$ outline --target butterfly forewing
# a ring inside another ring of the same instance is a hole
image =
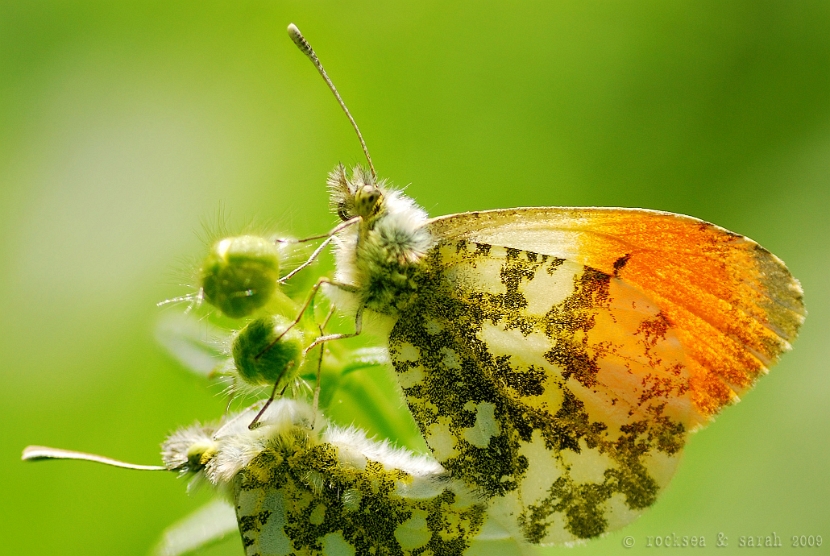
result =
[[[669,213],[639,209],[599,208],[526,208],[467,213],[433,219],[429,225],[434,234],[445,241],[462,239],[528,250],[563,258],[616,277],[647,295],[656,305],[682,345],[690,378],[691,396],[698,417],[689,423],[689,427],[704,424],[726,404],[733,402],[772,366],[795,338],[805,315],[801,287],[780,260],[751,240],[695,218]]]

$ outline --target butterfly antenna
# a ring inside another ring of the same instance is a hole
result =
[[[333,83],[327,74],[313,49],[297,27],[293,23],[288,25],[288,33],[292,40],[296,45],[312,62],[318,70],[332,92],[351,123],[358,137],[369,165],[373,178],[376,178],[376,173],[366,144],[355,120],[351,115]]]
[[[25,461],[35,461],[55,459],[90,461],[116,467],[138,470],[155,471],[167,471],[167,467],[133,464],[93,454],[40,446],[29,446],[24,449],[21,459]]]

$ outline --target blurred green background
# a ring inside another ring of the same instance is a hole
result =
[[[572,550],[579,555],[620,553],[625,535],[636,539],[631,553],[647,552],[647,535],[704,535],[710,552],[720,531],[728,537],[732,554],[741,535],[779,534],[788,553],[791,535],[821,535],[829,546],[830,341],[830,2],[742,1],[565,2],[300,2],[0,1],[0,357],[0,468],[3,477],[0,554],[146,554],[164,527],[201,505],[208,496],[189,497],[173,475],[131,472],[76,462],[22,464],[21,448],[34,443],[91,451],[135,462],[156,463],[161,439],[176,426],[220,416],[225,400],[163,354],[153,338],[155,322],[164,311],[155,302],[191,291],[184,287],[204,246],[197,237],[202,223],[224,212],[231,228],[253,220],[298,235],[321,233],[335,221],[326,209],[325,174],[339,161],[349,164],[363,160],[354,134],[317,74],[284,33],[292,20],[308,36],[361,126],[380,174],[401,185],[433,215],[521,205],[619,205],[688,213],[752,237],[785,260],[804,286],[809,316],[794,351],[745,399],[692,439],[675,480],[655,507],[629,528]],[[242,554],[237,539],[207,554]]]

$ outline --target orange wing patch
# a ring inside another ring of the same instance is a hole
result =
[[[439,238],[462,239],[524,249],[567,259],[614,276],[640,289],[660,307],[663,320],[643,329],[643,337],[658,334],[665,324],[673,329],[686,352],[692,400],[699,416],[686,424],[692,426],[704,424],[725,405],[734,401],[790,347],[806,314],[803,304],[801,287],[779,259],[749,239],[697,219],[675,214],[638,209],[566,208],[529,208],[480,212],[439,218],[430,221],[430,229]]]

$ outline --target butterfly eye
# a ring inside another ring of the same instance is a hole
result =
[[[365,218],[372,215],[376,211],[381,195],[380,191],[375,185],[365,185],[359,189],[355,195],[355,206],[357,214]]]
[[[337,205],[337,214],[339,218],[343,221],[348,221],[351,217],[348,211],[345,203],[342,202]]]
[[[186,469],[190,472],[196,472],[202,469],[215,456],[217,448],[215,442],[202,441],[194,444],[188,449],[186,455],[187,461],[187,465]]]

